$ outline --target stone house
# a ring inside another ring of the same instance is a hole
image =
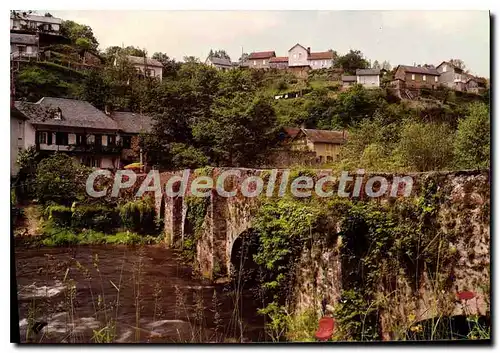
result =
[[[416,66],[398,65],[395,72],[394,79],[396,80],[400,80],[399,84],[400,88],[415,89],[427,88],[430,89],[436,89],[440,84],[439,80],[440,74],[436,68],[432,67]]]
[[[297,151],[310,151],[315,152],[317,162],[321,163],[328,162],[332,162],[338,160],[340,149],[347,141],[347,131],[320,130],[300,128],[300,130],[296,131],[292,129],[289,130],[293,135],[289,138],[288,143],[291,149]]]
[[[120,163],[121,144],[119,126],[113,119],[86,101],[60,98],[45,97],[35,103],[15,101],[15,107],[27,117],[24,129],[24,149],[34,145],[40,154],[50,154],[56,152],[66,152],[81,163],[91,167],[114,169],[118,168]]]
[[[154,59],[145,57],[130,56],[126,56],[126,58],[136,69],[140,75],[147,77],[151,77],[156,78],[162,81],[162,75],[163,65],[158,61]],[[116,66],[118,63],[115,57],[114,65]]]
[[[231,63],[230,59],[226,58],[210,57],[209,55],[205,61],[206,65],[210,66],[222,71],[228,70],[232,68],[233,68],[233,64]]]
[[[153,125],[153,120],[151,117],[136,113],[128,112],[113,112],[109,115],[117,124],[120,131],[121,144],[122,148],[120,161],[121,161],[122,166],[132,163],[138,162],[143,163],[143,153],[140,147],[140,133],[150,133]]]
[[[464,70],[455,66],[451,62],[444,61],[438,65],[436,69],[440,73],[439,82],[443,85],[451,89],[459,91],[466,91],[466,83],[469,79],[469,75],[464,72]]]
[[[10,52],[11,60],[28,60],[32,58],[37,58],[39,54],[39,41],[38,34],[30,34],[14,33],[10,33]]]
[[[266,69],[270,68],[270,59],[276,57],[276,55],[274,51],[266,51],[262,52],[252,52],[248,57],[246,62],[248,63],[248,67],[250,68],[259,69]]]
[[[270,67],[270,68],[283,69],[284,69],[288,68],[288,64],[289,58],[287,57],[273,57],[269,59]]]
[[[310,47],[305,47],[298,43],[288,50],[288,67],[309,67],[313,69],[331,68],[333,65],[334,56],[334,52],[331,50],[324,52],[311,52]]]
[[[366,88],[376,88],[380,87],[380,70],[378,69],[360,69],[356,70],[356,82]]]

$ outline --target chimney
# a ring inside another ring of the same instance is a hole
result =
[[[307,47],[307,51],[310,55],[310,47]]]

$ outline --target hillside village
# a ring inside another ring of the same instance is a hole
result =
[[[447,104],[448,92],[455,92],[456,99],[468,101],[480,100],[487,94],[489,84],[487,80],[470,74],[459,60],[442,62],[436,65],[398,65],[393,68],[388,62],[371,64],[356,50],[341,56],[333,50],[315,51],[298,43],[290,48],[286,56],[279,56],[272,50],[244,54],[238,62],[232,62],[224,50],[211,51],[203,63],[192,57],[185,57],[185,63],[176,62],[164,54],[148,57],[144,51],[133,47],[114,47],[106,52],[99,51],[90,28],[69,21],[73,27],[65,29],[63,20],[48,14],[43,16],[30,13],[11,12],[11,53],[12,95],[11,162],[12,176],[20,170],[16,162],[19,152],[34,146],[42,156],[57,151],[65,151],[87,166],[114,169],[136,162],[144,166],[151,162],[138,135],[153,132],[155,110],[145,106],[131,105],[129,97],[122,97],[123,92],[130,92],[132,86],[137,84],[137,89],[147,90],[172,80],[172,71],[191,64],[204,65],[228,76],[231,72],[248,72],[257,79],[263,95],[275,101],[274,106],[281,128],[279,147],[263,165],[286,166],[296,164],[311,165],[338,162],[341,157],[341,148],[347,141],[349,122],[342,126],[307,122],[293,106],[310,102],[320,91],[323,98],[314,101],[333,100],[357,86],[377,93],[401,102],[410,101],[425,108]],[[107,93],[97,98],[91,92],[82,94],[85,84],[97,72],[111,73],[117,85],[112,97]],[[145,95],[144,91],[131,100],[140,100]],[[49,80],[38,77],[48,74]]]

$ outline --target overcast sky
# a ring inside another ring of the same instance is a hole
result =
[[[204,60],[210,49],[225,49],[235,62],[243,52],[275,50],[277,56],[286,56],[289,48],[297,43],[311,47],[312,51],[336,50],[340,55],[351,49],[360,49],[369,60],[388,60],[394,67],[398,64],[436,64],[451,58],[461,58],[472,72],[478,75],[489,77],[490,54],[489,13],[485,11],[115,11],[50,11],[54,16],[91,26],[102,50],[111,45],[131,45],[146,49],[150,56],[157,51],[164,52],[180,61],[186,55],[192,55]]]

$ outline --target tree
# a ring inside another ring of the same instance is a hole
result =
[[[152,57],[154,59],[162,63],[163,67],[162,71],[163,71],[162,77],[171,77],[175,76],[181,65],[181,63],[177,62],[173,58],[171,59],[167,54],[160,52],[155,52]]]
[[[183,59],[185,63],[198,63],[200,62],[199,58],[198,58],[194,56],[184,56]]]
[[[77,43],[77,40],[81,38],[87,40],[89,47],[89,49],[96,50],[99,44],[93,33],[92,28],[86,25],[79,24],[73,21],[67,20],[69,21],[63,21],[61,25],[61,34],[66,37],[70,39],[73,43]]]
[[[460,119],[454,143],[455,161],[456,166],[461,169],[486,168],[490,166],[490,116],[488,106],[483,103],[474,103],[470,105],[468,115],[464,118]]]
[[[392,68],[391,64],[387,61],[384,60],[382,64],[382,69],[385,69],[387,71],[391,71],[392,69]]]
[[[372,65],[372,68],[375,69],[380,69],[382,68],[379,62],[377,61],[379,60],[375,60]]]
[[[244,62],[248,59],[249,55],[248,53],[242,53],[242,54],[238,60],[240,63]]]
[[[231,60],[230,57],[225,50],[221,50],[221,49],[213,51],[212,48],[209,53],[209,57],[224,58],[230,60]]]
[[[450,59],[449,62],[454,66],[457,68],[461,69],[465,71],[466,69],[466,67],[463,61],[464,60],[458,59]]]
[[[355,75],[356,69],[365,69],[369,67],[368,61],[363,57],[362,53],[358,50],[350,50],[350,52],[343,56],[340,56],[336,59],[335,64],[336,67],[341,68],[347,73]]]
[[[35,181],[36,195],[41,203],[53,202],[69,206],[72,202],[86,197],[86,182],[90,169],[78,163],[71,157],[62,153],[56,153],[51,156],[44,159],[38,164]]]
[[[104,110],[107,103],[111,95],[111,87],[105,80],[102,73],[95,70],[92,70],[86,77],[83,86],[82,99],[87,101],[94,105],[98,109]]]
[[[401,161],[405,166],[420,172],[442,170],[450,165],[453,158],[453,133],[449,126],[443,123],[421,123],[409,121],[402,126],[401,138],[398,144],[398,154],[400,155]]]

